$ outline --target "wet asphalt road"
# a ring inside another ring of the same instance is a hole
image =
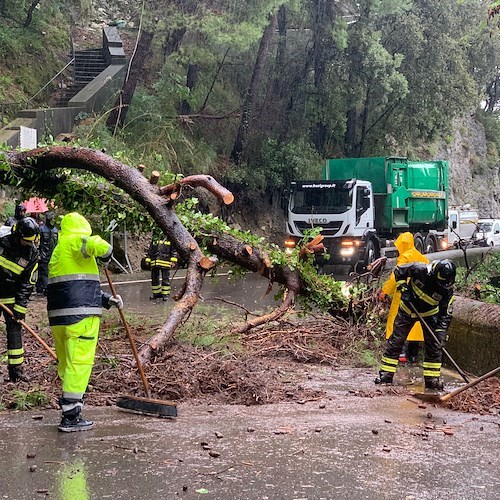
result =
[[[114,407],[100,408],[85,407],[85,416],[96,421],[95,430],[66,435],[57,431],[58,411],[28,412],[0,412],[0,498],[20,500],[48,497],[61,500],[182,498],[233,499],[407,499],[496,500],[500,495],[500,418],[454,412],[407,397],[391,395],[391,388],[384,388],[382,397],[364,397],[373,387],[374,371],[369,369],[336,370],[298,365],[297,371],[304,372],[305,385],[327,391],[322,400],[293,402],[256,407],[180,404],[177,419],[169,420],[123,412]],[[267,281],[252,275],[247,281],[223,280],[212,286],[204,286],[202,303],[217,304],[216,297],[240,303],[253,310],[262,310],[274,304],[273,293],[266,295]],[[120,284],[121,280],[115,279],[118,291],[124,297],[127,311],[139,314],[167,314],[171,304],[149,301],[149,281],[135,275],[128,278],[140,283]],[[399,384],[415,382],[415,390],[421,390],[421,374],[418,368],[399,370]],[[448,391],[459,382],[447,372]],[[173,280],[174,293],[180,281]]]
[[[212,499],[430,499],[497,500],[500,489],[500,420],[498,416],[482,416],[453,412],[403,396],[390,396],[390,388],[384,389],[385,395],[371,398],[352,392],[372,389],[373,372],[365,369],[339,370],[320,368],[308,373],[308,385],[328,391],[324,399],[255,407],[181,404],[176,420],[160,419],[121,411],[116,408],[86,408],[86,416],[96,421],[95,430],[72,434],[57,433],[59,415],[57,411],[0,413],[0,498],[21,500],[47,497],[66,500],[105,499],[201,498]],[[399,376],[409,378],[403,369]]]

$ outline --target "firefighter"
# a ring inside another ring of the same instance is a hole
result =
[[[412,305],[426,321],[437,337],[437,343],[429,332],[424,329],[424,335],[425,353],[423,365],[425,388],[442,390],[441,370],[442,350],[446,340],[448,328],[452,318],[453,286],[456,275],[456,266],[452,261],[446,259],[434,261],[430,264],[416,263],[397,266],[394,271],[396,287],[401,293],[401,299],[397,315],[394,322],[394,330],[388,341],[382,360],[379,375],[375,380],[375,384],[392,383],[398,362],[399,354],[408,335],[417,320],[417,316],[413,310]]]
[[[94,423],[81,417],[84,397],[91,374],[97,344],[102,306],[108,309],[112,306],[123,307],[123,302],[120,296],[114,297],[102,291],[99,278],[98,263],[105,265],[111,260],[112,248],[110,244],[97,235],[91,236],[92,230],[88,221],[79,213],[69,213],[62,218],[59,239],[49,263],[49,273],[47,291],[47,303],[48,315],[58,359],[58,374],[62,384],[62,395],[59,401],[62,412],[62,418],[58,429],[63,432],[85,431],[91,429]]]
[[[160,299],[167,301],[171,292],[170,277],[170,269],[176,266],[178,261],[176,252],[170,242],[163,233],[153,232],[152,239],[146,257],[146,265],[151,267],[151,285],[152,293],[151,300]]]
[[[58,235],[58,230],[55,226],[55,213],[51,211],[48,211],[44,218],[45,220],[40,222],[40,244],[39,248],[40,254],[40,259],[38,273],[38,279],[36,285],[36,292],[39,294],[46,295],[46,291],[48,280],[48,265],[54,249],[57,243]]]
[[[6,222],[5,223],[6,226],[13,226],[26,216],[26,208],[24,204],[20,203],[16,205],[15,210],[15,215],[8,218]]]
[[[396,263],[396,265],[402,265],[414,262],[421,262],[426,264],[430,261],[415,248],[413,235],[409,232],[405,232],[398,236],[395,242],[395,245],[399,253]],[[386,340],[392,335],[394,322],[397,314],[401,297],[400,292],[396,290],[396,281],[393,272],[383,286],[380,296],[382,300],[387,296],[392,296],[386,327]],[[408,347],[405,352],[404,346],[399,358],[400,363],[407,360],[412,363],[416,362],[418,354],[419,343],[424,341],[422,327],[421,323],[416,321],[409,334],[407,340]]]
[[[24,354],[21,325],[15,320],[23,320],[26,314],[29,299],[36,283],[39,254],[37,247],[39,236],[39,228],[37,223],[34,219],[27,217],[22,219],[13,226],[10,234],[0,238],[0,302],[13,311],[14,317],[2,310],[5,318],[7,335],[8,379],[13,382],[29,380],[23,370]]]

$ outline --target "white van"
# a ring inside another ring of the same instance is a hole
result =
[[[479,219],[476,232],[474,234],[474,241],[476,245],[483,246],[500,246],[500,220],[496,219]]]

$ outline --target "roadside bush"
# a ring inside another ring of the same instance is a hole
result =
[[[459,267],[457,271],[457,276],[456,291],[462,295],[489,303],[496,304],[500,304],[500,253],[490,253],[485,256],[483,261],[468,275],[465,268]]]

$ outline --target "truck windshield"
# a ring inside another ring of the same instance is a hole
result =
[[[292,194],[290,208],[293,213],[300,214],[334,214],[343,213],[350,209],[352,205],[352,188],[348,187],[343,183],[341,184],[333,184],[327,187],[317,187],[297,186]]]
[[[478,225],[479,230],[485,232],[490,232],[492,229],[492,223],[490,222],[485,222],[481,223],[481,221]]]

